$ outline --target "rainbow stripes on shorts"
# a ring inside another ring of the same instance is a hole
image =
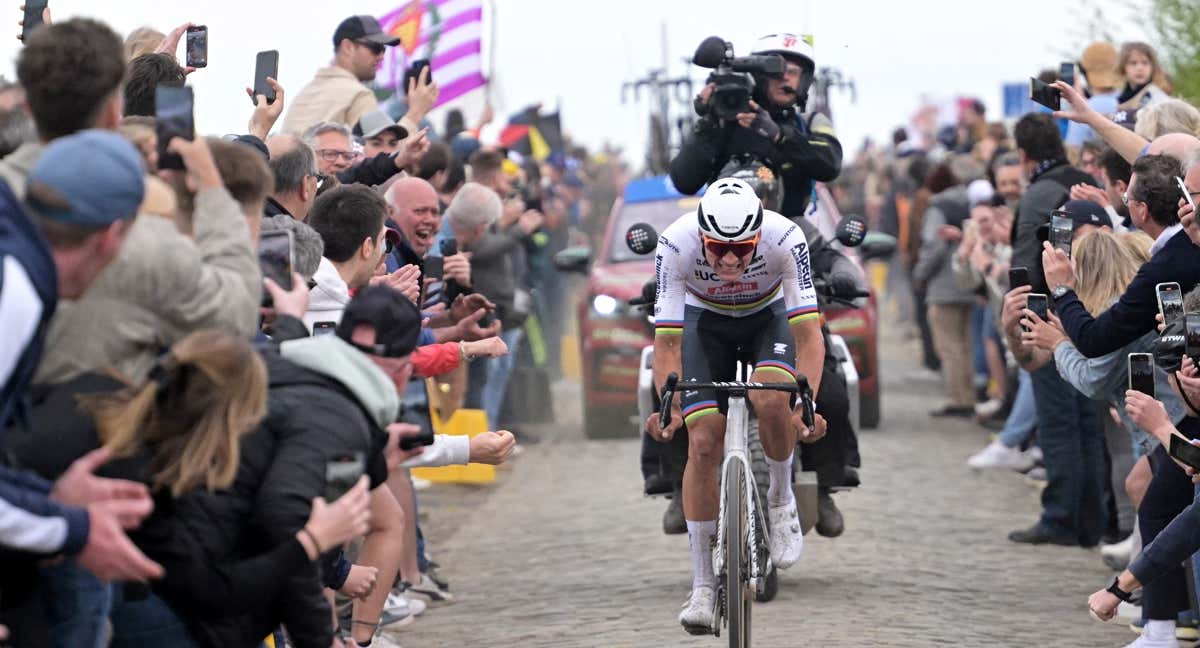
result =
[[[794,367],[786,362],[775,360],[766,360],[756,363],[755,368],[756,372],[760,370],[766,371],[777,372],[788,377],[788,381],[794,381],[796,377]]]
[[[682,410],[685,424],[691,425],[694,420],[702,416],[719,412],[717,401],[713,400],[708,400],[695,403]]]

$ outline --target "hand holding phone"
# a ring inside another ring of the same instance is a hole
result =
[[[267,81],[267,79],[278,79],[278,61],[279,55],[277,50],[260,51],[256,56],[256,63],[252,96],[252,103],[258,104],[256,98],[259,94],[264,96],[268,104],[273,104],[277,98],[274,86]]]
[[[1049,234],[1049,239],[1053,247],[1062,251],[1070,258],[1073,235],[1074,222],[1072,218],[1063,212],[1052,213]]]
[[[1193,445],[1185,439],[1177,434],[1173,434],[1170,439],[1169,448],[1169,452],[1170,456],[1191,467],[1195,470],[1200,471],[1200,447]]]
[[[1009,268],[1009,290],[1024,286],[1030,285],[1030,280],[1028,268],[1021,266]]]
[[[1128,389],[1140,392],[1154,398],[1156,397],[1153,361],[1153,355],[1148,353],[1132,353],[1127,356],[1128,370]]]
[[[1194,363],[1200,364],[1200,314],[1196,313],[1187,313],[1185,316],[1185,355],[1192,359]]]
[[[1077,66],[1075,62],[1071,61],[1067,62],[1062,62],[1060,65],[1059,79],[1071,87],[1076,87],[1076,74]]]
[[[1195,203],[1192,196],[1192,192],[1189,191],[1183,178],[1176,176],[1176,180],[1185,201],[1192,209],[1195,214]]]
[[[21,40],[25,41],[35,28],[45,24],[48,13],[48,0],[25,0],[24,5],[24,15],[21,23],[22,29]]]
[[[1184,316],[1184,308],[1180,286],[1176,281],[1156,284],[1156,293],[1159,310],[1163,317],[1163,324],[1167,325]]]
[[[1048,298],[1045,294],[1031,293],[1027,297],[1027,304],[1026,308],[1034,312],[1043,322],[1048,320]],[[1024,331],[1029,332],[1030,330],[1027,326],[1021,326]]]
[[[159,85],[156,89],[156,130],[159,160],[158,165],[160,169],[185,169],[183,158],[178,154],[169,150],[171,139],[177,137],[190,141],[194,139],[194,122],[193,113],[194,95],[191,87],[174,87]]]
[[[270,278],[286,291],[292,290],[293,284],[294,248],[294,240],[292,231],[283,230],[264,232],[260,236],[258,254],[261,271],[264,278]],[[264,291],[263,300],[263,307],[269,307],[273,306],[270,294]]]
[[[444,273],[444,258],[440,257],[430,256],[425,259],[424,264],[424,276],[429,279],[442,280]]]
[[[1061,110],[1061,92],[1057,89],[1043,82],[1036,78],[1030,77],[1030,99],[1035,102],[1051,110],[1056,111]]]

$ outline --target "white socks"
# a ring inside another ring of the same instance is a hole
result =
[[[1161,641],[1168,641],[1172,642],[1176,641],[1176,621],[1172,620],[1147,620],[1146,624],[1143,631],[1143,637],[1152,642]]]
[[[714,587],[715,583],[712,562],[712,541],[716,531],[716,520],[700,521],[686,520],[688,529],[693,567],[693,590],[702,587]]]
[[[775,461],[769,457],[765,458],[769,471],[770,481],[767,498],[767,506],[780,506],[792,503],[794,499],[794,494],[791,487],[792,483],[791,472],[793,460],[793,456],[789,454],[788,458],[784,461]]]

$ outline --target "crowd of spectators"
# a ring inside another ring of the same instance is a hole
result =
[[[188,24],[165,34],[147,26],[123,38],[100,20],[52,20],[28,34],[17,61],[17,82],[0,88],[0,312],[6,338],[0,349],[0,636],[19,646],[72,646],[366,646],[384,626],[399,627],[454,597],[418,527],[416,466],[505,462],[534,437],[505,423],[521,422],[503,408],[523,371],[553,371],[563,324],[564,286],[550,259],[588,219],[587,177],[620,174],[619,165],[567,144],[542,161],[482,141],[490,108],[472,130],[453,109],[441,134],[429,124],[439,85],[425,73],[381,106],[369,85],[387,48],[399,43],[370,16],[349,17],[332,32],[332,63],[295,94],[269,78],[275,101],[247,90],[254,102],[245,134],[157,139],[156,90],[184,86],[194,69],[181,66],[174,55]],[[485,409],[491,431],[468,435],[433,434],[433,413],[439,405]],[[284,234],[290,239],[292,277],[265,278],[259,240]],[[180,156],[183,170],[158,168],[165,153]],[[456,384],[459,402],[430,399]],[[532,320],[539,335],[523,335]]]
[[[1184,318],[1163,322],[1158,295],[1161,284],[1175,284],[1185,313],[1200,315],[1200,233],[1193,205],[1200,193],[1200,110],[1171,94],[1171,85],[1151,46],[1095,42],[1080,53],[1075,86],[1042,74],[1063,98],[1061,111],[1037,110],[1014,120],[986,121],[982,102],[964,101],[957,125],[922,132],[898,128],[887,149],[865,148],[846,177],[859,181],[849,191],[880,229],[900,239],[889,279],[897,308],[911,320],[922,351],[918,374],[936,375],[945,387],[945,403],[930,414],[990,429],[994,438],[965,462],[970,468],[1015,470],[1041,488],[1041,513],[1032,525],[1007,534],[1013,543],[1100,547],[1102,559],[1121,575],[1089,598],[1089,607],[1098,618],[1112,619],[1120,603],[1138,636],[1132,647],[1153,648],[1200,636],[1200,626],[1188,598],[1195,585],[1182,566],[1200,546],[1191,469],[1169,455],[1173,436],[1199,445],[1197,349],[1184,350]],[[1152,354],[1154,388],[1130,380],[1130,354]],[[1069,234],[1052,232],[1051,220],[1070,223]]]

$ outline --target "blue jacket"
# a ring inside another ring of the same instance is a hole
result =
[[[1185,295],[1200,282],[1200,249],[1191,243],[1185,232],[1180,231],[1169,239],[1160,251],[1140,268],[1125,292],[1115,304],[1096,318],[1092,318],[1074,292],[1070,291],[1055,301],[1055,308],[1067,334],[1078,350],[1088,357],[1096,357],[1119,349],[1156,328],[1157,302],[1156,283],[1177,282]]]
[[[27,393],[40,358],[46,329],[57,305],[57,274],[49,246],[37,227],[28,217],[7,185],[0,181],[0,297],[13,308],[14,329],[6,332],[6,344],[14,344],[15,361],[7,372],[0,375],[0,431],[24,413]],[[89,529],[87,511],[81,508],[61,506],[49,499],[51,484],[35,475],[0,466],[0,548],[42,556],[64,552],[70,554],[78,553],[86,543]]]

